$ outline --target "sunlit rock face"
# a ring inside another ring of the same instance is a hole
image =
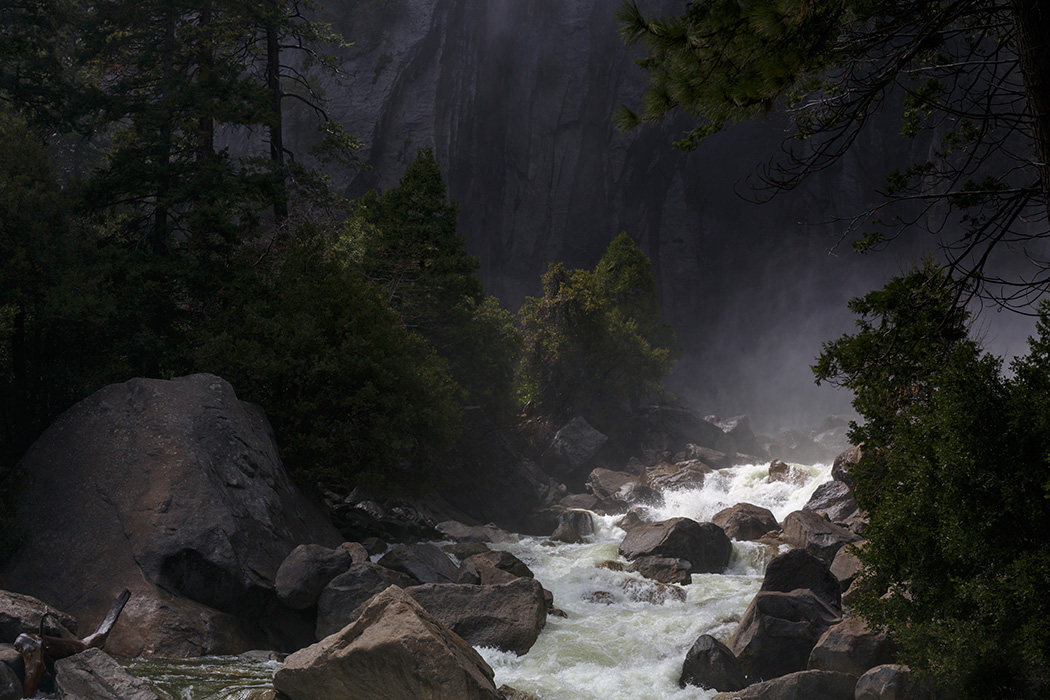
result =
[[[764,206],[743,200],[734,191],[748,192],[745,179],[778,148],[786,132],[782,120],[740,126],[715,136],[692,154],[670,148],[689,122],[679,121],[620,134],[610,118],[620,104],[638,105],[647,74],[632,63],[642,53],[624,46],[617,33],[616,3],[605,0],[395,0],[391,2],[325,0],[324,17],[354,45],[340,55],[346,75],[327,84],[328,113],[365,142],[361,156],[371,169],[342,177],[351,194],[394,185],[419,147],[432,145],[460,210],[460,228],[472,253],[480,256],[485,286],[511,308],[539,290],[539,278],[551,260],[591,268],[617,232],[627,230],[653,261],[667,320],[673,323],[686,349],[676,388],[701,394],[705,407],[731,415],[745,411],[768,421],[797,412],[801,393],[812,390],[808,367],[822,340],[849,329],[844,300],[883,281],[885,269],[859,280],[856,259],[847,252],[828,257],[843,225],[803,226],[857,210],[888,169],[891,148],[878,135],[858,145],[867,157],[847,157],[839,167],[808,182],[806,189]],[[313,117],[302,114],[287,121],[292,142],[311,132]],[[644,4],[653,12],[681,10],[681,3],[657,0]],[[785,386],[779,379],[789,366],[797,379]],[[898,260],[876,262],[895,272]]]

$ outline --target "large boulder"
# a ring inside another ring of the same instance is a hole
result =
[[[687,652],[679,681],[679,686],[693,685],[698,687],[720,691],[735,691],[744,688],[747,684],[744,674],[733,652],[725,645],[713,637],[705,634],[700,636]]]
[[[825,671],[806,670],[752,685],[738,692],[716,695],[713,700],[854,700],[854,691],[855,679],[848,675]]]
[[[353,564],[368,561],[368,554],[359,543],[346,543],[357,547],[343,546],[333,549],[319,545],[305,544],[297,546],[282,563],[276,574],[275,587],[277,595],[283,604],[292,609],[304,609],[314,606],[325,587],[333,578],[344,572]]]
[[[774,558],[767,566],[761,589],[767,591],[789,592],[800,589],[805,589],[811,591],[837,611],[841,608],[841,588],[838,580],[823,561],[802,549],[793,549]]]
[[[654,405],[640,408],[633,416],[638,434],[638,443],[644,447],[655,451],[676,453],[687,448],[690,444],[714,448],[718,445],[724,434],[723,430],[689,408],[671,405]]]
[[[722,529],[712,523],[700,523],[687,518],[680,517],[657,523],[641,525],[630,530],[619,547],[620,554],[631,560],[649,556],[683,559],[690,562],[690,573],[721,573],[729,563],[732,550],[731,542]]]
[[[750,603],[728,645],[738,659],[747,678],[751,683],[774,678],[806,669],[809,656],[813,648],[824,632],[839,621],[839,613],[811,591],[797,590],[793,592],[760,591]]]
[[[37,597],[83,620],[101,620],[123,587],[133,594],[106,647],[122,655],[157,654],[172,656],[238,652],[270,643],[289,644],[287,635],[298,634],[275,609],[274,581],[278,567],[292,549],[303,542],[336,546],[342,540],[323,514],[296,490],[282,467],[270,427],[261,409],[238,400],[230,384],[213,375],[201,374],[170,380],[137,379],[103,388],[61,415],[27,452],[21,464],[29,484],[19,504],[19,521],[30,524],[25,545],[0,571],[5,587]]]
[[[581,416],[577,416],[558,431],[543,456],[543,468],[548,473],[567,482],[574,482],[590,471],[589,465],[602,446],[608,441],[608,437],[593,427]]]
[[[17,673],[6,664],[0,664],[0,700],[17,700],[23,697],[23,689],[22,682]]]
[[[643,577],[667,584],[691,584],[691,572],[692,564],[688,560],[675,558],[652,556],[642,556],[633,560],[627,570],[633,572],[640,573]]]
[[[418,584],[416,580],[404,574],[370,562],[352,565],[347,571],[331,580],[319,596],[315,632],[316,639],[320,640],[338,631],[356,619],[355,615],[364,604],[377,594],[394,585],[404,588]]]
[[[808,434],[799,430],[785,429],[778,432],[768,447],[768,453],[775,459],[800,464],[815,464],[832,458],[836,452],[832,451],[830,457],[827,450],[819,444]]]
[[[126,671],[113,659],[99,649],[89,649],[81,653],[57,661],[55,665],[55,684],[59,700],[161,700],[148,681],[133,676]]]
[[[69,632],[75,634],[78,630],[77,622],[72,616],[51,607],[44,602],[31,596],[0,590],[0,642],[11,643],[22,633],[38,633],[45,611],[50,613],[49,620],[56,622]],[[54,636],[65,636],[59,633],[48,632]]]
[[[832,471],[832,476],[834,480],[840,481],[853,488],[854,482],[850,469],[861,460],[863,454],[861,445],[857,445],[849,448],[841,453],[834,459]]]
[[[685,490],[696,490],[702,488],[708,473],[712,472],[712,467],[698,460],[690,460],[673,464],[667,463],[661,463],[645,469],[642,476],[646,484],[656,492],[669,492]]]
[[[845,546],[839,549],[829,568],[830,572],[840,583],[841,589],[846,592],[863,569],[863,565],[856,551],[857,548],[862,548],[865,542],[861,541],[852,545]]]
[[[845,545],[859,541],[860,537],[849,530],[833,523],[823,516],[811,511],[795,511],[786,516],[783,525],[783,539],[792,546],[804,549],[829,564],[833,561],[836,553]]]
[[[499,585],[428,584],[405,589],[408,594],[445,626],[474,646],[491,647],[521,655],[525,654],[534,644],[546,622],[547,610],[543,589],[539,582],[529,578],[521,578]]]
[[[834,671],[859,677],[870,669],[880,665],[891,664],[897,660],[895,646],[885,630],[871,630],[859,616],[852,616],[828,629],[818,641],[809,656],[808,669]]]
[[[855,686],[855,700],[930,700],[932,696],[927,686],[913,676],[909,668],[903,665],[888,664],[878,666],[869,670],[860,677]]]
[[[373,599],[354,623],[313,645],[290,655],[274,675],[274,688],[293,700],[418,700],[503,700],[493,681],[493,671],[469,644],[449,630],[399,587],[390,587]]]
[[[402,573],[415,579],[421,583],[452,583],[456,581],[459,571],[458,566],[437,546],[428,543],[398,545],[379,559],[378,564],[382,566]]]
[[[711,521],[722,528],[728,537],[737,540],[755,540],[759,539],[771,531],[779,530],[780,526],[772,512],[765,508],[747,503],[740,503],[720,511],[713,516]]]
[[[858,510],[858,505],[850,487],[841,481],[831,480],[818,486],[809,500],[803,507],[803,511],[811,511],[824,516],[829,520],[836,523],[845,521]]]
[[[437,524],[436,528],[443,537],[456,542],[467,543],[478,542],[491,543],[512,541],[514,537],[509,533],[493,525],[469,525],[456,521],[445,521]]]

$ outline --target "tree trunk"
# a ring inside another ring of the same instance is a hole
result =
[[[273,21],[266,29],[266,40],[267,50],[266,73],[267,87],[270,94],[271,119],[269,133],[271,166],[275,180],[273,200],[273,209],[275,228],[279,235],[288,216],[287,192],[284,165],[284,152],[282,126],[282,90],[280,82],[280,53],[278,32]]]
[[[167,199],[170,189],[170,170],[172,127],[173,116],[170,103],[174,68],[175,33],[176,19],[174,10],[169,9],[165,18],[164,35],[162,46],[162,79],[158,96],[161,119],[158,131],[158,170],[156,200],[153,225],[150,238],[150,246],[155,252],[162,253],[167,250],[168,228],[169,228]]]
[[[1023,80],[1029,118],[1031,123],[1036,158],[1044,204],[1050,217],[1050,4],[1043,0],[1014,0],[1013,7],[1014,22],[1017,30],[1017,48]]]

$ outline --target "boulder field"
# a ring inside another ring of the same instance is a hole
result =
[[[133,594],[105,649],[117,655],[198,656],[267,648],[295,651],[275,675],[275,686],[291,698],[523,698],[522,693],[493,685],[493,672],[470,645],[527,654],[555,609],[551,595],[516,556],[487,547],[516,537],[492,524],[430,520],[384,528],[384,507],[363,494],[327,498],[328,514],[297,490],[283,469],[264,411],[238,399],[227,381],[201,374],[170,380],[138,379],[104,388],[67,411],[37,441],[19,464],[27,484],[18,508],[25,544],[0,570],[0,700],[19,690],[19,657],[8,644],[19,634],[38,630],[45,610],[54,635],[76,633],[77,623],[101,620],[121,588]],[[856,449],[839,458],[835,479],[820,487],[805,508],[778,522],[767,509],[740,503],[701,523],[684,517],[649,523],[642,505],[661,501],[666,490],[701,487],[708,475],[759,453],[776,456],[777,442],[753,436],[746,419],[702,420],[688,442],[679,435],[683,416],[658,414],[644,428],[653,449],[614,465],[603,436],[579,418],[555,433],[548,451],[517,464],[531,464],[529,482],[541,485],[515,519],[546,528],[555,541],[583,541],[595,530],[590,510],[623,514],[622,562],[607,563],[643,575],[622,587],[627,600],[653,604],[683,599],[694,574],[723,572],[730,560],[733,540],[757,540],[767,547],[795,546],[770,562],[760,590],[728,639],[700,636],[684,659],[680,684],[733,692],[733,697],[851,700],[854,687],[858,698],[922,697],[904,668],[894,665],[894,645],[883,630],[870,630],[843,605],[861,566],[856,555],[865,523],[846,480]],[[101,650],[91,650],[57,664],[56,689],[70,697],[105,697],[92,684],[120,687],[113,696],[151,698],[151,692],[123,674]],[[332,513],[376,521],[375,534],[352,543],[331,525]],[[769,479],[792,481],[799,469],[773,459]],[[536,462],[582,491],[574,493],[548,476]],[[456,542],[440,547],[416,540],[441,537]]]

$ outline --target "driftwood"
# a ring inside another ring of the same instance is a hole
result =
[[[49,662],[71,656],[91,648],[103,648],[109,634],[131,595],[129,589],[124,589],[114,602],[109,612],[93,633],[82,639],[69,636],[44,635],[45,620],[51,613],[47,612],[41,617],[39,634],[20,634],[13,644],[25,661],[25,679],[23,685],[23,698],[32,698],[38,690]],[[59,626],[60,635],[64,628]]]

